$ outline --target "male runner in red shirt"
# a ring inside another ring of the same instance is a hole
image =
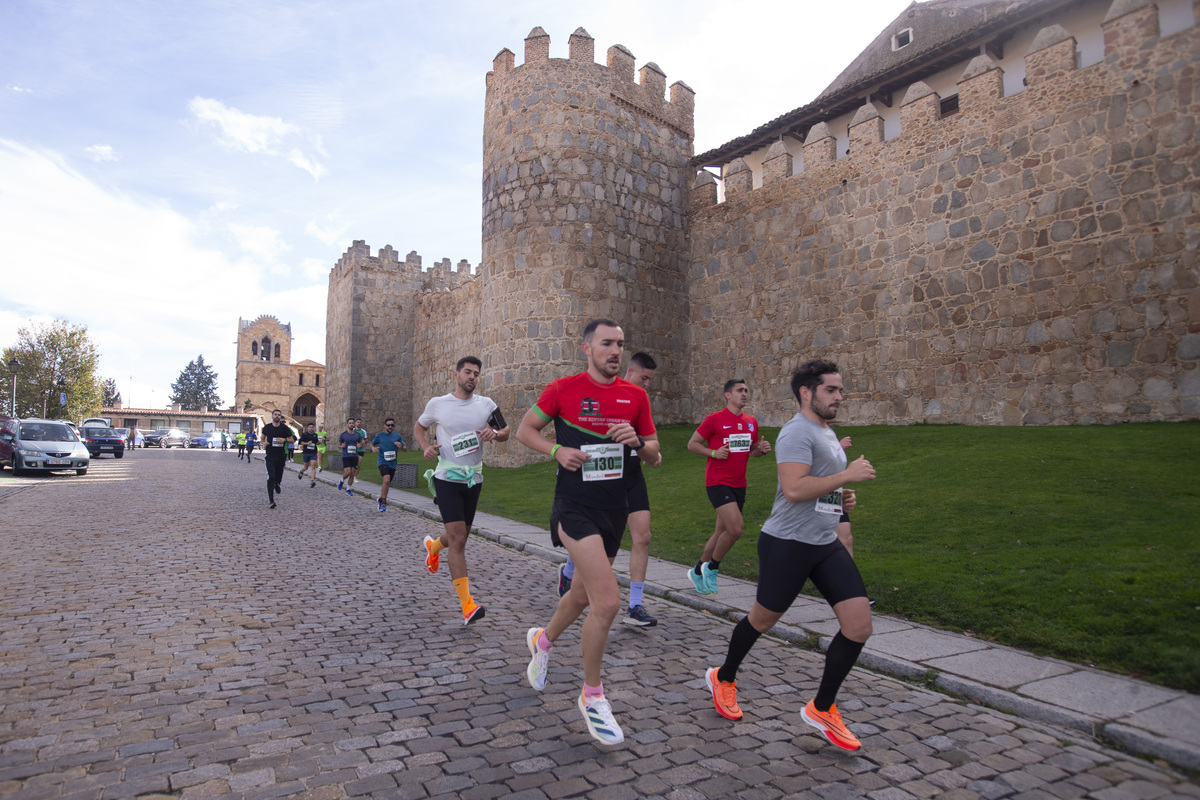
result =
[[[603,744],[616,745],[625,739],[602,692],[601,665],[608,634],[620,607],[620,593],[612,566],[628,519],[624,472],[627,449],[638,451],[650,465],[659,461],[659,447],[646,390],[618,377],[625,344],[623,330],[609,319],[591,321],[584,331],[582,349],[589,365],[585,372],[552,382],[525,415],[516,433],[517,441],[540,453],[552,456],[559,463],[551,522],[552,541],[565,547],[577,566],[571,588],[560,599],[551,621],[543,628],[529,628],[526,639],[532,657],[527,669],[527,678],[537,691],[544,689],[551,645],[590,605],[590,610],[582,628],[584,684],[578,703],[591,735]],[[540,432],[553,419],[557,443],[552,445]]]
[[[705,475],[707,493],[717,515],[714,532],[706,544],[700,561],[687,574],[699,594],[717,594],[717,578],[720,562],[744,532],[742,512],[745,499],[746,471],[749,458],[761,456],[770,451],[770,442],[760,437],[757,419],[742,412],[748,401],[748,387],[743,379],[730,379],[724,386],[725,408],[706,417],[688,442],[688,451],[708,457]]]

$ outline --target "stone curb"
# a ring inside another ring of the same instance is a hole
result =
[[[1162,738],[1142,729],[1059,706],[877,651],[863,649],[856,666],[892,677],[910,681],[931,675],[935,676],[927,685],[988,707],[1026,719],[1080,732],[1096,739],[1106,739],[1138,755],[1159,759],[1188,770],[1200,770],[1200,747],[1187,742]],[[645,594],[735,623],[746,613],[741,609],[688,592],[646,582]],[[562,552],[503,533],[476,526],[470,532],[485,540],[557,565],[567,561]],[[800,625],[780,622],[767,634],[771,638],[825,652],[833,638]],[[432,501],[401,489],[393,489],[389,494],[389,506],[440,523],[440,515],[426,506]],[[354,493],[372,499],[379,497],[376,484],[366,483],[376,491],[353,489]],[[629,587],[629,577],[617,571],[616,576],[620,586]],[[335,487],[337,482],[318,473],[318,481]],[[1070,665],[1077,672],[1097,672],[1078,665]],[[905,622],[913,629],[938,630]],[[546,531],[528,525],[530,530],[548,536]],[[291,471],[297,466],[289,461],[286,466]],[[1132,680],[1106,673],[1117,680]],[[1041,659],[1052,663],[1056,659]]]

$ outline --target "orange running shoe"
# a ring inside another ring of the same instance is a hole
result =
[[[802,710],[802,716],[806,723],[820,731],[829,742],[838,747],[850,751],[855,751],[861,748],[861,743],[845,725],[835,703],[827,712],[821,712],[816,709],[814,701],[810,701]]]
[[[435,540],[431,537],[426,535],[423,541],[423,546],[426,552],[425,564],[429,572],[435,574],[438,572],[440,560],[440,551],[437,553],[433,552],[432,545]]]
[[[715,708],[721,716],[734,721],[741,719],[743,715],[737,703],[736,694],[736,682],[724,682],[719,680],[718,675],[719,669],[715,667],[707,670],[705,678],[712,695]]]
[[[485,608],[477,604],[472,600],[467,608],[463,609],[464,625],[469,625],[481,619],[485,616]]]

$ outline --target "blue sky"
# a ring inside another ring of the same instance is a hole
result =
[[[4,0],[0,5],[0,204],[0,346],[14,343],[19,327],[59,317],[87,326],[102,352],[101,369],[136,406],[163,406],[178,372],[200,353],[217,369],[223,401],[233,399],[237,318],[271,314],[293,325],[293,359],[323,362],[327,272],[354,239],[420,253],[426,266],[445,257],[479,264],[482,114],[485,76],[497,51],[508,46],[522,61],[524,37],[537,25],[552,37],[551,57],[566,57],[568,35],[582,25],[595,40],[598,61],[618,42],[633,51],[639,68],[649,60],[696,91],[696,153],[710,149],[813,99],[870,40],[909,4],[904,0],[852,0],[838,4],[768,0],[580,3],[490,2],[274,2]]]

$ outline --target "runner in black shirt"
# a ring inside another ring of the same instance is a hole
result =
[[[291,428],[283,423],[283,413],[275,409],[272,413],[272,423],[264,426],[261,437],[268,477],[267,484],[270,508],[276,508],[275,493],[281,493],[281,481],[287,454],[287,444],[295,441],[295,435]]]

